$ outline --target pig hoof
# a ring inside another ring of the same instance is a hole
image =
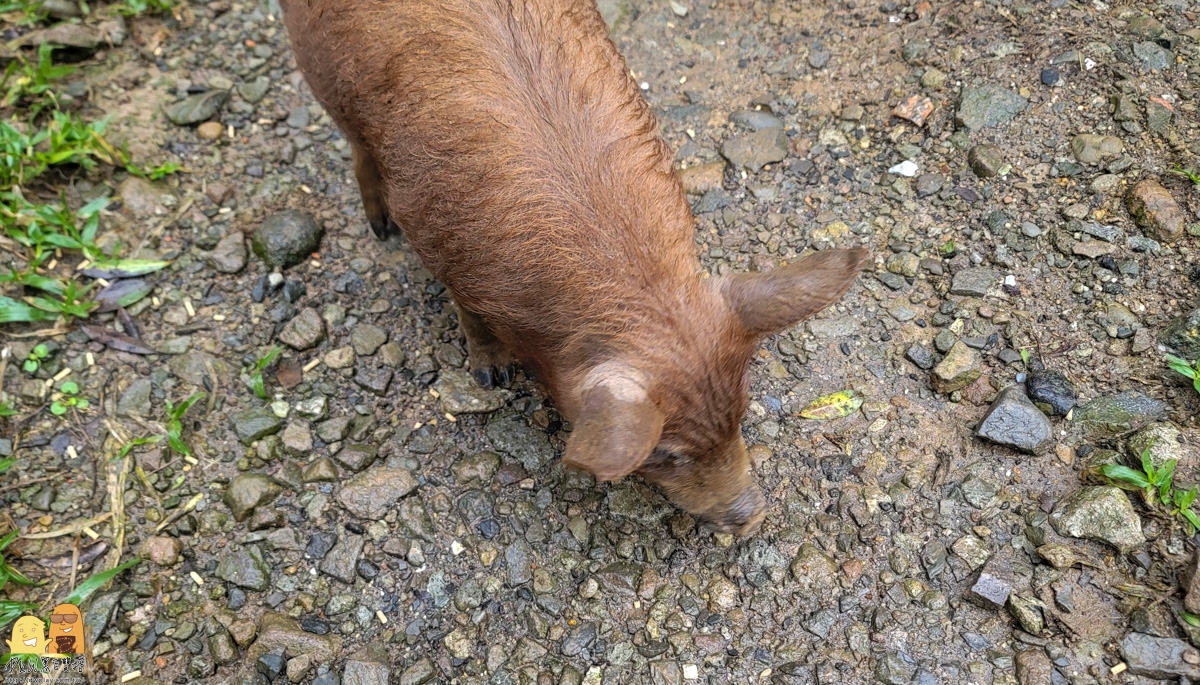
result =
[[[495,386],[493,379],[492,368],[481,368],[473,371],[472,375],[476,382],[482,387],[486,389],[493,389]]]
[[[511,386],[515,380],[516,370],[514,365],[503,365],[497,369],[497,374],[502,387],[507,388]]]
[[[379,240],[386,240],[393,235],[399,234],[399,228],[387,215],[376,218],[368,218],[369,225],[372,231]]]

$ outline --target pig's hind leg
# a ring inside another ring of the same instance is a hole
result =
[[[350,137],[355,175],[360,189],[361,197],[370,227],[378,239],[385,240],[391,235],[399,232],[398,228],[389,216],[384,198],[383,182],[374,159],[369,152],[353,141]]]
[[[456,301],[462,331],[467,343],[470,370],[477,383],[484,388],[493,388],[498,384],[507,388],[514,380],[516,371],[515,362],[510,350],[496,337],[483,319],[476,314],[458,305]]]

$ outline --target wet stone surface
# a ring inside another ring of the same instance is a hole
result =
[[[1000,393],[988,412],[981,420],[976,432],[979,437],[1026,452],[1036,454],[1045,449],[1050,443],[1053,437],[1053,427],[1049,419],[1028,398],[1023,387],[1018,385],[1008,387]]]

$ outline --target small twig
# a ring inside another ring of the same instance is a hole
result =
[[[210,379],[212,384],[212,387],[209,393],[206,410],[206,416],[212,414],[215,408],[215,404],[219,390],[219,385],[218,376],[215,372],[210,361],[206,359],[205,364]]]
[[[112,516],[112,512],[106,512],[93,518],[77,522],[55,530],[46,532],[21,535],[20,539],[38,540],[41,539],[49,539],[80,532],[85,528],[91,528],[107,520]]]
[[[15,489],[19,489],[41,482],[53,479],[61,476],[63,473],[55,473],[55,474],[5,486],[0,488],[0,493]]]
[[[16,338],[25,338],[48,337],[65,334],[71,332],[72,328],[54,328],[38,330],[26,333],[15,333],[8,331],[0,330],[0,335]]]
[[[72,561],[69,586],[73,588],[75,585],[79,562],[79,555],[80,549],[79,545],[80,541],[79,533],[77,531],[72,554]]]
[[[173,523],[186,514],[193,510],[204,496],[204,493],[199,493],[187,501],[180,509],[164,520],[156,527],[156,533],[160,532],[165,528]]]

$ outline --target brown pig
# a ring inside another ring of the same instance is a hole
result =
[[[509,381],[516,361],[544,386],[573,426],[563,459],[607,482],[635,472],[662,487],[676,504],[721,532],[752,533],[764,518],[765,501],[754,479],[739,425],[748,403],[748,364],[761,339],[795,324],[841,298],[868,258],[864,249],[822,251],[766,273],[704,278],[696,254],[692,213],[673,168],[672,155],[592,0],[282,0],[285,20],[299,67],[319,100],[348,137],[369,224],[382,237],[398,226],[425,264],[449,289],[458,307],[472,371],[483,385]]]

